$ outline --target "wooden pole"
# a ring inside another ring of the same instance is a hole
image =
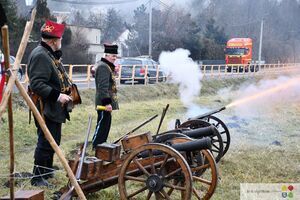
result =
[[[4,92],[2,101],[0,105],[0,119],[5,111],[8,101],[9,98],[12,91],[13,87],[15,83],[16,76],[18,70],[25,51],[29,37],[29,36],[31,32],[34,21],[35,16],[36,12],[36,8],[32,10],[31,20],[26,22],[26,24],[22,38],[16,57],[13,67],[13,68],[12,72],[15,76],[11,76],[7,84]]]
[[[9,130],[9,134],[10,154],[10,176],[9,180],[10,190],[10,199],[14,200],[15,199],[14,194],[14,159],[14,140],[13,121],[12,102],[12,97],[10,94],[8,101],[8,114]],[[10,55],[9,40],[9,36],[8,27],[9,26],[5,25],[1,28],[2,36],[2,41],[4,52],[5,69],[8,70],[10,66]],[[10,80],[9,79],[9,77],[7,74],[6,76],[6,81]]]
[[[36,12],[36,9],[33,9],[30,21],[26,23],[26,24],[23,36],[17,53],[15,62],[13,68],[11,72],[11,76],[7,84],[2,101],[0,105],[0,119],[4,112],[8,102],[13,87],[15,83],[28,105],[32,111],[44,133],[46,138],[58,156],[62,163],[69,177],[71,182],[75,189],[78,195],[82,200],[86,200],[85,196],[80,187],[62,152],[56,143],[49,131],[43,119],[23,87],[20,82],[16,78],[17,71],[25,51],[29,37],[33,24]]]
[[[27,104],[32,111],[42,130],[46,138],[49,142],[51,146],[59,158],[68,175],[73,186],[74,186],[77,193],[80,198],[80,199],[84,200],[86,199],[69,165],[63,153],[53,138],[44,121],[42,117],[34,104],[28,95],[25,89],[19,81],[17,78],[15,81],[16,85]]]

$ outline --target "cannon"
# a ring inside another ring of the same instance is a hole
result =
[[[101,144],[96,147],[95,157],[91,158],[87,157],[83,159],[75,159],[69,161],[70,166],[74,173],[80,174],[80,185],[85,194],[94,192],[118,184],[118,187],[121,199],[133,199],[137,198],[148,199],[178,199],[189,200],[192,196],[198,199],[209,199],[213,194],[217,185],[218,176],[216,163],[213,156],[208,149],[213,145],[210,137],[204,137],[200,139],[193,139],[181,133],[176,133],[178,137],[173,137],[163,140],[159,143],[153,140],[154,136],[149,132],[144,133],[131,136],[127,135],[122,137],[117,144]],[[61,195],[59,199],[67,199],[66,196],[76,196],[75,192],[70,190],[68,185],[60,190]],[[82,171],[77,173],[78,167],[76,166],[81,166]],[[81,149],[80,156],[83,153]]]
[[[182,135],[184,135],[191,138],[198,139],[206,137],[210,137],[212,141],[212,148],[210,148],[210,150],[213,154],[216,161],[217,162],[219,162],[223,155],[223,149],[224,149],[222,136],[216,128],[216,127],[203,120],[197,120],[198,124],[198,126],[201,122],[201,127],[194,128],[193,125],[191,129],[191,126],[183,128],[179,128],[163,132],[155,136],[154,137],[154,141],[159,143],[163,143],[167,142],[169,138],[182,137]]]
[[[221,120],[213,115],[226,109],[226,107],[221,107],[223,108],[216,109],[206,113],[190,118],[186,121],[182,123],[181,123],[179,119],[177,119],[175,125],[175,129],[167,132],[179,132],[183,133],[185,132],[189,132],[189,130],[205,128],[212,126],[217,130],[217,133],[213,134],[211,134],[213,142],[213,146],[212,151],[215,157],[217,162],[219,162],[220,158],[224,156],[227,152],[229,148],[230,144],[230,134],[228,129],[225,123]],[[204,130],[202,131],[207,133],[203,135],[205,136],[209,136],[207,134],[212,132],[208,130],[202,129]],[[196,138],[200,138],[191,136],[189,137]],[[201,134],[198,135],[201,136]]]

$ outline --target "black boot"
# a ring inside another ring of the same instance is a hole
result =
[[[50,185],[47,181],[43,176],[44,172],[44,169],[42,167],[38,166],[34,166],[33,171],[33,178],[31,180],[31,185],[34,186],[40,187],[43,186],[49,187]]]
[[[45,170],[45,174],[44,178],[46,179],[53,178],[54,176],[55,170],[53,168],[53,155],[47,162],[46,168],[47,167]]]

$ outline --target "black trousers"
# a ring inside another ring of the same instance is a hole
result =
[[[44,134],[38,123],[36,123],[37,129],[38,139],[37,144],[34,155],[34,164],[39,166],[35,166],[33,170],[34,175],[40,175],[41,179],[43,174],[48,174],[52,172],[53,164],[53,159],[55,151],[53,149],[48,141],[44,135]],[[62,123],[53,122],[45,117],[45,122],[52,136],[57,144],[60,145],[61,137],[61,131]]]
[[[99,144],[101,144],[107,141],[107,140],[111,125],[111,112],[103,111],[97,111],[98,116],[97,121],[96,129],[92,140],[93,144],[93,148],[94,148]]]

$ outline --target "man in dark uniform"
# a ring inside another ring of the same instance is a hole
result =
[[[97,64],[95,72],[96,94],[95,99],[96,107],[100,105],[105,107],[105,110],[97,110],[98,117],[97,120],[97,124],[94,136],[93,137],[93,149],[99,144],[106,142],[110,130],[111,124],[111,114],[112,110],[116,110],[119,109],[118,105],[116,83],[115,78],[114,73],[115,75],[115,67],[114,63],[117,58],[118,50],[118,45],[103,44],[105,49],[104,54],[105,54]]]
[[[60,62],[60,59],[62,55],[61,48],[61,41],[65,26],[51,21],[46,21],[46,22],[41,29],[41,42],[31,53],[28,60],[28,72],[30,83],[30,87],[33,93],[39,97],[36,105],[44,119],[47,126],[54,139],[59,146],[61,137],[61,126],[69,117],[69,110],[67,110],[67,104],[72,102],[72,98],[69,96],[70,84],[65,70]],[[36,121],[38,140],[34,156],[34,167],[33,171],[34,175],[30,183],[35,186],[48,186],[49,184],[46,179],[54,176],[52,173],[54,151],[45,137],[43,132],[38,123]]]

